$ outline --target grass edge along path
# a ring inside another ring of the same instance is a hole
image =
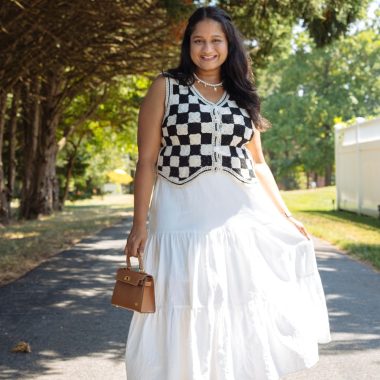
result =
[[[110,226],[129,215],[132,215],[133,195],[113,196],[69,203],[65,206],[64,211],[32,221],[15,222],[10,225],[0,229],[0,286],[12,281],[18,278],[40,264],[49,257],[73,245],[83,238],[96,233],[103,228]],[[282,195],[289,208],[305,225],[309,232],[315,236],[328,241],[359,260],[369,263],[376,269],[380,271],[380,220],[334,209],[335,202],[335,186],[306,190],[282,191]]]
[[[309,232],[316,237],[320,238],[329,242],[348,254],[359,260],[372,265],[375,269],[380,270],[380,220],[375,218],[335,209],[336,201],[336,191],[335,186],[306,190],[281,191],[282,195],[286,203],[295,216],[300,219]]]
[[[0,230],[0,287],[22,276],[40,264],[48,258],[74,245],[82,239],[98,232],[102,229],[111,226],[127,216],[132,215],[133,197],[129,195],[105,196],[102,200],[99,196],[90,200],[77,201],[73,203],[67,202],[62,212],[56,212],[51,215],[41,217],[37,220],[25,221],[15,221],[7,226],[3,226]]]

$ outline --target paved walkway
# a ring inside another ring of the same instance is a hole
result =
[[[124,360],[125,343],[132,312],[111,307],[110,301],[116,268],[123,263],[122,250],[131,221],[124,222],[104,230],[96,236],[85,239],[74,247],[52,258],[19,280],[0,289],[0,379],[99,380],[116,380],[125,379]],[[318,240],[316,244],[320,270],[327,297],[334,342],[320,348],[320,362],[309,371],[288,376],[285,380],[353,380],[380,379],[380,274],[338,252],[332,247]],[[22,339],[30,343],[32,350],[31,354],[15,354],[9,352],[12,346]]]

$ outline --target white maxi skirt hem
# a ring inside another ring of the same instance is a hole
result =
[[[205,172],[184,186],[173,185],[162,177],[157,178],[150,207],[148,239],[145,246],[144,261],[145,270],[155,276],[156,312],[152,314],[134,313],[129,330],[126,351],[127,380],[277,380],[286,374],[314,366],[318,361],[318,344],[331,341],[325,298],[317,266],[313,244],[276,210],[257,181],[251,184],[242,183],[227,172]]]

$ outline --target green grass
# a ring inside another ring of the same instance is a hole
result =
[[[36,266],[49,257],[74,244],[84,237],[95,233],[104,227],[111,226],[122,218],[132,214],[133,197],[129,196],[108,196],[103,199],[99,197],[89,200],[78,201],[74,203],[68,202],[63,211],[31,221],[16,221],[0,230],[0,284],[4,284],[17,278]]]
[[[0,284],[4,284],[17,278],[39,264],[47,258],[64,249],[71,246],[84,237],[94,233],[105,227],[113,224],[122,218],[132,214],[133,197],[129,196],[97,198],[73,203],[67,203],[63,212],[58,213],[32,221],[15,222],[8,226],[0,229]],[[372,264],[375,268],[380,269],[380,223],[378,219],[335,210],[332,200],[335,200],[335,187],[327,187],[311,190],[302,190],[281,192],[289,208],[299,220],[303,222],[310,233],[328,241],[359,259]]]
[[[282,195],[289,208],[304,224],[308,231],[314,235],[330,242],[350,254],[361,260],[372,264],[375,268],[380,269],[380,220],[378,219],[359,215],[349,212],[335,210],[336,201],[335,188],[334,186],[309,190],[283,191]]]

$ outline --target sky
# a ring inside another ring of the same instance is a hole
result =
[[[373,20],[376,18],[375,13],[376,10],[380,10],[380,0],[375,0],[370,3],[370,4],[367,11],[367,19],[369,20]],[[357,31],[365,28],[365,22],[363,21],[357,21],[356,23],[352,25],[351,29],[351,33],[355,33]]]

